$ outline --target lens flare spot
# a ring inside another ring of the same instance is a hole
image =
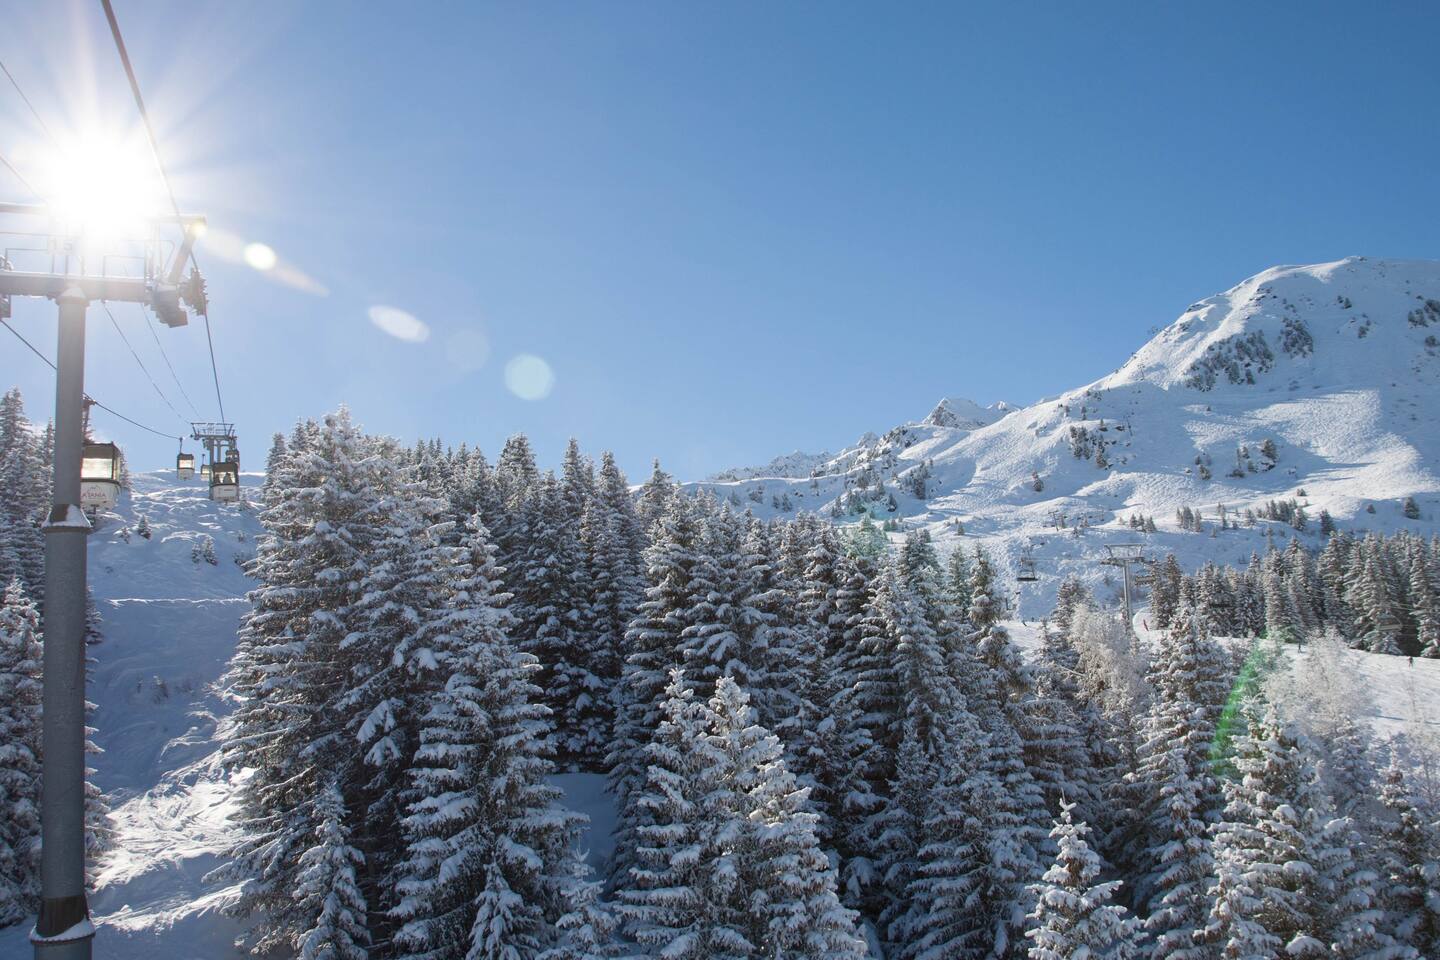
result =
[[[537,356],[529,354],[519,354],[506,363],[504,374],[505,384],[510,391],[522,399],[533,401],[541,400],[548,396],[553,389],[555,378],[553,370],[545,360]]]
[[[278,262],[278,256],[272,248],[265,244],[257,242],[245,244],[243,251],[243,259],[251,267],[262,272],[272,270]]]
[[[466,373],[472,373],[482,368],[489,360],[491,349],[488,339],[483,332],[473,329],[462,329],[450,335],[446,343],[447,357],[454,366]]]
[[[428,326],[410,313],[395,307],[380,305],[375,305],[369,309],[368,314],[372,324],[388,335],[405,342],[422,343],[429,339],[430,333]]]

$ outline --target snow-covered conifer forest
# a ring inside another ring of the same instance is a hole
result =
[[[212,504],[199,484],[139,471],[91,536],[92,899],[101,956],[530,960],[883,957],[904,960],[1440,958],[1440,434],[1434,427],[1440,367],[1440,264],[1354,260],[1267,272],[1190,309],[1106,379],[1026,407],[945,401],[929,415],[835,455],[799,455],[685,484],[663,471],[628,479],[610,456],[573,443],[557,458],[517,434],[485,454],[456,437],[410,443],[368,433],[342,408],[275,434],[263,473],[247,475],[241,504]],[[43,516],[51,451],[42,410],[11,390],[0,403],[0,956],[21,956],[37,894]],[[1134,543],[1148,559],[1126,623],[1105,547]]]

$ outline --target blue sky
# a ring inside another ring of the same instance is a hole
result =
[[[1437,8],[1424,4],[503,3],[216,3],[116,0],[182,206],[209,215],[218,245],[200,253],[210,281],[222,388],[249,462],[256,465],[273,431],[347,401],[365,426],[410,440],[422,435],[480,444],[493,457],[508,433],[526,431],[550,464],[573,433],[589,451],[612,448],[634,478],[657,456],[685,479],[799,448],[834,447],[921,414],[942,394],[1026,403],[1105,374],[1190,303],[1269,266],[1359,255],[1440,257]],[[97,2],[4,3],[0,54],[52,126],[135,118]],[[101,400],[166,431],[180,426],[94,309],[88,387]],[[160,331],[188,395],[212,415],[202,328]],[[505,386],[505,364],[519,353],[543,358],[555,375],[542,400],[520,399]],[[0,151],[12,156],[38,134],[12,89],[0,85]],[[3,381],[20,383],[38,414],[54,389],[44,368],[5,347]],[[116,316],[172,401],[188,414],[133,306]],[[376,304],[405,310],[430,331],[421,344],[386,335],[367,316]],[[118,424],[112,431],[142,467],[170,455],[166,443]],[[53,351],[53,307],[18,304],[16,325]],[[262,273],[238,261],[219,239],[273,247],[282,269]],[[22,199],[25,191],[0,170],[0,197]]]

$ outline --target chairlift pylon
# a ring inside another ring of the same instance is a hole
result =
[[[210,483],[209,498],[214,501],[231,502],[240,500],[239,483],[239,455],[234,425],[227,422],[192,423],[192,438],[204,445],[207,455],[201,469],[201,477]]]

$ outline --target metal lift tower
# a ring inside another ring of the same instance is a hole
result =
[[[1132,607],[1133,587],[1141,582],[1150,582],[1144,575],[1138,576],[1132,575],[1132,567],[1138,565],[1148,569],[1155,561],[1144,556],[1142,543],[1123,543],[1121,544],[1106,544],[1107,557],[1099,562],[1103,565],[1122,567],[1124,580],[1124,588],[1125,628],[1127,633],[1133,633],[1133,611]]]
[[[85,896],[84,789],[84,641],[87,591],[86,536],[92,528],[80,503],[83,432],[85,320],[88,304],[97,300],[137,302],[150,308],[163,323],[174,328],[188,323],[185,306],[198,313],[205,312],[204,283],[195,271],[182,278],[194,241],[204,227],[203,217],[162,217],[149,220],[144,236],[98,244],[86,237],[83,227],[63,221],[44,206],[0,203],[0,224],[18,223],[21,229],[0,229],[6,241],[0,273],[0,299],[8,307],[12,297],[44,297],[58,304],[53,502],[46,521],[42,749],[42,900],[38,921],[31,935],[37,960],[90,960],[93,935]],[[180,244],[161,242],[165,226],[180,228]]]

